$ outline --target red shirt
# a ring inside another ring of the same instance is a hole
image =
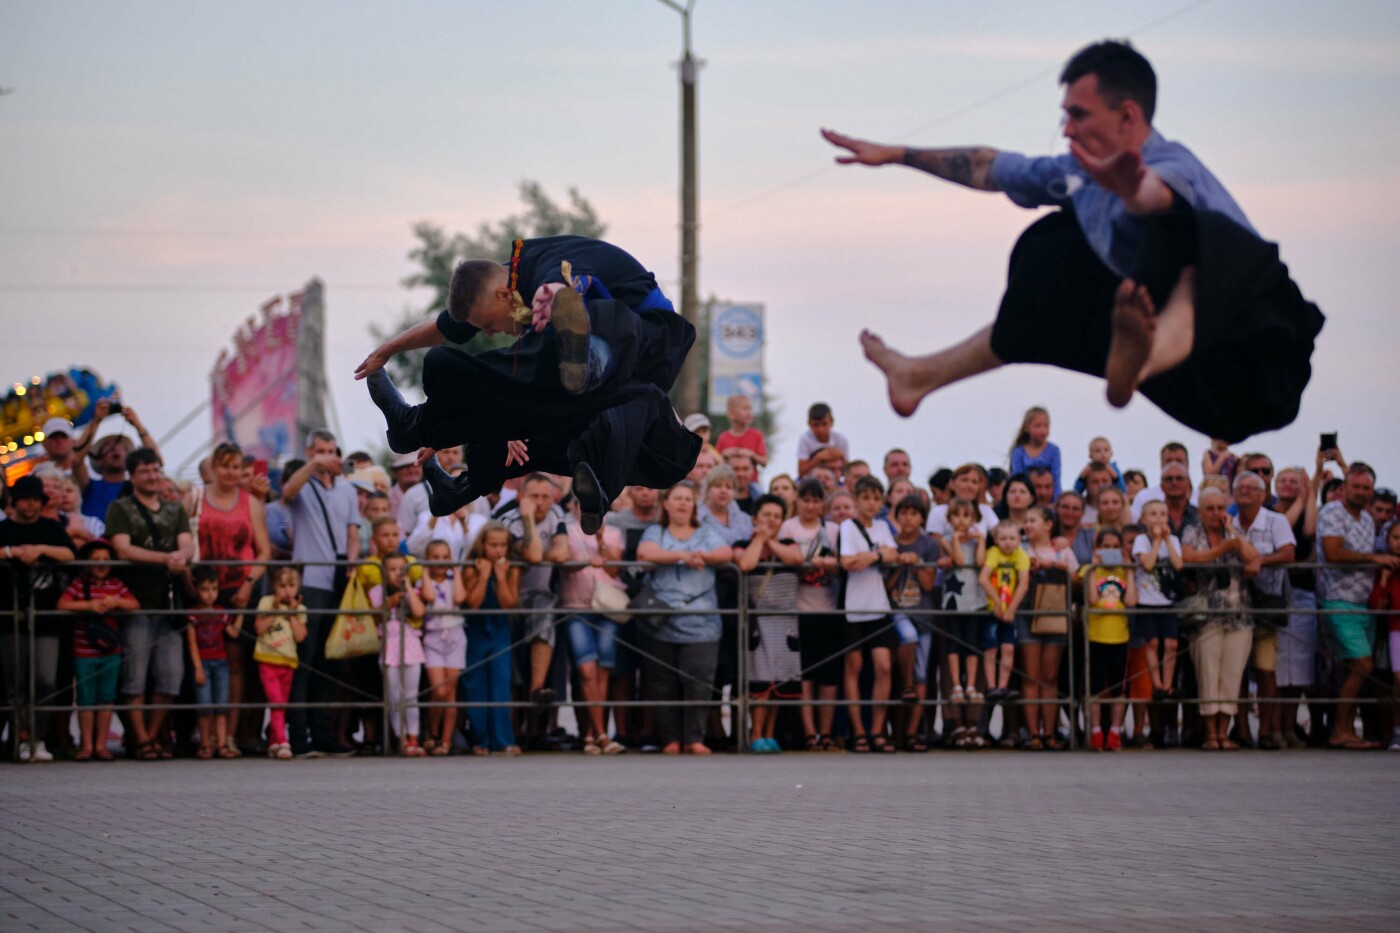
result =
[[[227,659],[224,637],[224,628],[232,622],[232,617],[226,613],[216,615],[190,615],[187,620],[194,628],[198,653],[201,661]]]
[[[102,581],[80,578],[74,579],[63,594],[65,598],[75,600],[91,600],[111,596],[116,597],[135,598],[120,579],[110,576]],[[92,617],[88,612],[74,615],[73,658],[98,658],[121,654],[121,649],[103,650],[91,642],[86,635],[86,619]],[[119,621],[114,615],[98,616],[100,622],[119,632]],[[85,595],[85,581],[87,590]]]
[[[1387,587],[1381,587],[1381,572],[1378,570],[1369,602],[1369,607],[1374,610],[1380,610],[1384,607],[1393,612],[1400,611],[1400,572],[1391,571]],[[1400,632],[1400,615],[1393,614],[1385,617],[1389,625],[1389,632]]]
[[[768,456],[764,436],[758,429],[752,427],[741,434],[735,435],[729,430],[722,432],[715,445],[716,449],[722,452],[730,447],[741,447],[752,451],[760,457],[766,460]]]
[[[249,496],[247,490],[239,489],[232,507],[225,511],[214,506],[207,497],[202,502],[199,515],[198,540],[201,559],[209,561],[252,561],[256,555]],[[248,576],[250,570],[245,566],[219,566],[219,586],[221,591],[238,588]]]

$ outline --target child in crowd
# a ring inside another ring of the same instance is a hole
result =
[[[1094,567],[1085,582],[1086,599],[1093,611],[1088,614],[1089,672],[1089,688],[1095,699],[1089,707],[1090,749],[1117,751],[1122,745],[1121,733],[1125,712],[1122,700],[1130,635],[1127,609],[1136,604],[1135,573],[1121,563],[1123,537],[1117,529],[1103,527],[1095,537],[1095,557],[1100,565]],[[1106,740],[1102,728],[1103,697],[1108,699],[1110,728]],[[1111,560],[1119,560],[1117,565],[1105,565]]]
[[[1149,709],[1153,698],[1153,687],[1149,671],[1147,640],[1135,620],[1136,614],[1131,612],[1124,686],[1124,694],[1133,718],[1134,728],[1130,743],[1135,749],[1151,745],[1150,732],[1154,726],[1160,731],[1161,727],[1153,722]],[[1122,543],[1122,559],[1131,568],[1135,568],[1133,549],[1137,539],[1146,535],[1146,528],[1138,523],[1124,523],[1125,519],[1116,524],[1121,525]],[[1125,498],[1119,495],[1124,504],[1121,511],[1124,516],[1130,515]]]
[[[229,700],[228,662],[224,637],[237,641],[242,629],[242,618],[218,611],[219,583],[219,568],[207,565],[197,565],[190,571],[199,612],[188,616],[185,631],[191,666],[194,676],[196,703],[201,707],[198,718],[201,742],[195,756],[206,761],[216,755],[222,758],[240,758],[240,752],[228,745],[226,707]]]
[[[837,589],[839,585],[837,551],[838,525],[824,518],[826,503],[824,489],[816,479],[803,479],[798,488],[797,513],[780,527],[778,538],[791,540],[800,547],[805,565],[797,595],[799,642],[803,700],[835,700],[841,683],[842,671],[843,621],[833,614],[837,607]],[[836,746],[831,736],[835,707],[803,705],[801,712],[807,750],[833,750]]]
[[[255,621],[256,640],[254,658],[258,666],[259,677],[269,704],[269,757],[284,760],[293,758],[287,734],[285,704],[288,700],[294,672],[298,665],[296,645],[306,639],[306,608],[301,601],[301,579],[297,568],[282,566],[269,571],[273,592],[260,598]]]
[[[844,593],[846,654],[844,672],[844,690],[847,701],[858,701],[861,695],[859,685],[864,653],[868,651],[871,660],[873,679],[871,699],[879,704],[871,709],[871,736],[866,735],[861,707],[852,703],[849,708],[852,730],[851,750],[857,752],[895,752],[885,733],[887,707],[882,704],[889,699],[891,682],[891,653],[896,639],[889,617],[890,606],[880,567],[897,561],[898,552],[888,526],[875,518],[883,502],[883,484],[873,476],[864,476],[855,485],[856,516],[846,520],[840,526],[840,564],[847,574]]]
[[[827,499],[827,519],[839,526],[847,520],[855,518],[856,508],[855,500],[851,493],[844,490],[838,490],[830,493]]]
[[[947,650],[946,659],[950,684],[950,718],[958,724],[951,735],[955,747],[964,748],[980,739],[975,727],[979,719],[983,696],[977,689],[982,623],[981,614],[987,604],[980,590],[979,572],[986,559],[986,537],[977,532],[978,511],[971,500],[955,497],[948,505],[946,516],[951,532],[944,540],[946,555],[939,561],[946,573],[943,583],[942,598],[944,611],[966,614],[947,618]]]
[[[95,562],[71,582],[57,603],[57,610],[87,614],[78,618],[73,632],[72,651],[81,743],[74,760],[85,761],[93,759],[110,762],[114,757],[107,747],[113,704],[116,700],[122,653],[121,627],[114,613],[140,611],[139,602],[120,579],[112,575],[110,564],[113,556],[110,544],[99,537],[83,545],[77,552],[77,560]]]
[[[1209,447],[1202,453],[1202,471],[1204,477],[1223,477],[1228,481],[1232,481],[1239,463],[1239,458],[1229,448],[1228,441],[1212,437]]]
[[[748,574],[748,594],[754,614],[751,618],[748,638],[750,697],[756,700],[801,698],[801,664],[798,649],[798,621],[796,613],[799,578],[796,568],[804,559],[802,548],[792,540],[778,537],[787,511],[782,500],[770,494],[759,497],[755,506],[752,539],[736,547],[736,562],[740,570]],[[753,706],[750,750],[759,753],[774,753],[782,751],[774,736],[779,709],[775,707]],[[759,563],[782,563],[783,567],[756,569]]]
[[[1047,506],[1035,506],[1028,510],[1023,525],[1026,537],[1025,547],[1030,559],[1036,597],[1033,607],[1042,611],[1064,609],[1059,631],[1037,631],[1038,627],[1050,628],[1051,616],[1023,616],[1018,625],[1018,640],[1023,659],[1023,694],[1027,700],[1055,700],[1058,696],[1059,672],[1064,650],[1068,640],[1068,580],[1078,567],[1078,561],[1069,546],[1055,547],[1054,540],[1057,524],[1055,511]],[[1030,737],[1027,748],[1059,750],[1064,747],[1057,735],[1059,708],[1051,703],[1026,706],[1025,716]]]
[[[1123,473],[1124,491],[1130,505],[1131,505],[1139,493],[1147,489],[1149,485],[1146,475],[1141,470],[1131,469]]]
[[[1088,448],[1089,462],[1080,473],[1073,488],[1083,495],[1087,490],[1087,479],[1091,468],[1096,465],[1108,468],[1112,472],[1114,486],[1126,492],[1125,477],[1113,458],[1113,449],[1109,440],[1101,435],[1090,440]]]
[[[706,447],[712,447],[712,425],[708,417],[702,413],[693,413],[685,418],[683,422],[684,427],[701,438]]]
[[[760,469],[767,466],[768,456],[764,435],[753,426],[754,417],[752,403],[746,395],[736,394],[728,398],[726,404],[726,414],[730,423],[728,428],[720,435],[714,447],[721,453],[732,447],[741,447],[751,451],[756,465]]]
[[[1400,573],[1389,568],[1381,568],[1378,573],[1369,602],[1370,608],[1377,612],[1396,613],[1381,617],[1387,622],[1390,661],[1396,689],[1400,693]],[[1390,526],[1385,539],[1387,554],[1400,556],[1400,521]],[[1400,751],[1400,721],[1392,726],[1392,733],[1388,746],[1389,750]]]
[[[998,523],[992,531],[993,546],[986,549],[978,583],[987,597],[987,607],[993,617],[984,627],[982,642],[988,687],[987,699],[992,702],[1017,699],[1020,692],[1010,688],[1010,682],[1017,640],[1016,615],[1029,589],[1030,575],[1030,557],[1021,545],[1021,530],[1015,522],[1009,520]]]
[[[908,610],[928,611],[934,609],[933,592],[940,549],[935,540],[923,530],[929,511],[923,499],[910,484],[908,493],[893,505],[894,535],[900,568],[886,577],[900,642],[897,657],[902,683],[901,699],[910,706],[904,733],[904,750],[923,753],[928,748],[919,736],[923,710],[922,702],[926,699],[935,622],[931,615],[907,615]],[[891,487],[908,483],[898,479]]]
[[[797,476],[808,476],[814,467],[823,466],[839,470],[849,457],[849,442],[845,436],[833,428],[834,416],[829,405],[819,402],[810,406],[808,414],[808,430],[798,439],[798,463]]]
[[[1024,474],[1029,467],[1042,466],[1051,470],[1054,480],[1054,493],[1057,498],[1061,490],[1061,456],[1059,447],[1048,440],[1050,421],[1047,410],[1038,406],[1027,409],[1011,450],[1009,475]]]
[[[434,702],[449,703],[455,700],[457,683],[465,666],[466,647],[465,618],[456,610],[467,598],[461,575],[453,567],[430,566],[425,569],[418,595],[426,608],[423,642],[426,670]],[[452,707],[432,707],[427,712],[428,726],[423,744],[425,749],[435,757],[449,754],[456,721],[456,709]],[[447,562],[452,559],[451,546],[446,540],[436,539],[426,545],[424,554],[426,563]]]
[[[391,730],[400,739],[401,753],[406,757],[423,757],[426,753],[419,743],[420,711],[416,699],[425,657],[422,644],[421,629],[425,606],[407,579],[408,561],[403,555],[391,554],[381,558],[383,582],[369,590],[368,597],[372,608],[388,610],[383,623],[383,650],[380,660],[381,668],[387,671],[388,700],[392,708],[390,719]]]
[[[1147,669],[1151,682],[1153,699],[1159,704],[1173,697],[1179,638],[1179,620],[1174,612],[1169,612],[1179,594],[1178,575],[1183,567],[1180,539],[1171,533],[1168,508],[1163,501],[1150,501],[1143,508],[1141,517],[1145,532],[1132,543],[1131,554],[1136,564],[1135,575],[1138,609],[1159,610],[1153,613],[1136,613],[1132,622],[1147,650]],[[1163,729],[1158,738],[1170,745],[1175,743],[1175,723],[1158,724]]]
[[[509,617],[501,610],[515,609],[519,600],[520,570],[508,563],[509,535],[506,526],[498,521],[491,521],[483,528],[469,551],[467,564],[463,569],[466,608],[488,610],[485,614],[468,616],[467,625],[467,667],[463,677],[468,703],[505,703],[511,700],[511,629]],[[468,714],[479,743],[473,749],[474,754],[487,755],[494,750],[515,756],[521,753],[516,743],[508,707],[469,707]]]

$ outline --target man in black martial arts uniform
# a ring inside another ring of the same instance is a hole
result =
[[[508,265],[482,260],[459,262],[449,287],[447,307],[434,319],[418,324],[379,347],[357,368],[356,378],[368,378],[371,397],[386,415],[390,448],[400,452],[468,444],[467,473],[449,479],[430,457],[424,465],[433,514],[445,514],[498,487],[504,479],[532,470],[573,474],[586,530],[601,522],[611,496],[630,483],[666,487],[686,476],[701,444],[677,419],[667,397],[695,337],[694,328],[675,312],[649,272],[624,250],[601,241],[575,235],[515,241]],[[421,406],[407,406],[382,369],[393,353],[432,346],[424,362],[423,386],[428,400]],[[466,355],[441,344],[466,342],[479,333],[520,335],[510,347]],[[523,438],[535,445],[528,456]],[[533,296],[528,307],[520,295]]]
[[[1025,231],[1011,254],[1008,284],[995,322],[961,343],[925,357],[907,357],[867,331],[860,335],[865,355],[886,374],[892,407],[907,417],[931,391],[1010,362],[1042,362],[1106,378],[1108,401],[1122,408],[1138,389],[1167,413],[1204,434],[1233,441],[1292,422],[1310,375],[1310,356],[1324,318],[1291,281],[1274,245],[1260,239],[1228,192],[1183,145],[1166,140],[1152,128],[1157,80],[1149,62],[1126,42],[1104,41],[1078,51],[1060,75],[1068,155],[1034,158],[987,148],[922,149],[874,144],[823,129],[826,140],[849,151],[837,163],[870,165],[903,164],[977,190],[1005,192],[1020,207],[1060,206]]]

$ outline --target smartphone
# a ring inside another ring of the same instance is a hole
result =
[[[110,402],[109,409],[109,415],[119,415],[123,413],[123,406],[120,400],[114,400]]]
[[[1338,436],[1337,432],[1325,432],[1320,435],[1320,443],[1319,450],[1326,455],[1325,459],[1332,459],[1331,453],[1337,449],[1338,443]]]
[[[1119,566],[1124,565],[1125,561],[1121,548],[1110,548],[1108,549],[1100,549],[1095,551],[1095,562],[1105,566]]]
[[[267,459],[255,459],[252,464],[254,476],[268,477],[269,465]]]

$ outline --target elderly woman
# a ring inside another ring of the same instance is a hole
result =
[[[1228,496],[1214,487],[1201,490],[1198,507],[1200,522],[1186,527],[1182,536],[1182,561],[1195,572],[1196,593],[1183,605],[1183,611],[1201,623],[1191,643],[1191,653],[1196,669],[1201,701],[1200,713],[1206,729],[1205,750],[1234,750],[1240,747],[1227,738],[1229,719],[1236,714],[1240,684],[1251,650],[1253,637],[1244,577],[1246,572],[1257,572],[1260,556],[1252,544],[1240,534],[1228,512]]]
[[[1311,568],[1292,568],[1287,571],[1289,584],[1285,591],[1288,595],[1290,612],[1285,626],[1279,631],[1276,675],[1279,692],[1291,701],[1281,705],[1280,718],[1284,744],[1293,749],[1307,746],[1296,730],[1299,700],[1305,691],[1312,693],[1317,642],[1317,601],[1315,571]],[[1313,563],[1319,506],[1315,482],[1302,467],[1288,467],[1275,476],[1275,490],[1278,510],[1289,524],[1296,542],[1294,560],[1298,563]],[[1309,716],[1311,722],[1320,722],[1320,716]],[[1323,452],[1318,452],[1318,461],[1322,462]]]
[[[732,546],[739,541],[750,539],[753,531],[751,518],[740,507],[735,500],[737,481],[734,471],[728,465],[720,464],[709,471],[703,485],[703,506],[700,510],[699,521],[715,531],[725,544]]]
[[[713,526],[697,521],[695,487],[686,480],[668,490],[662,502],[660,523],[647,527],[637,548],[637,559],[657,564],[651,575],[651,588],[659,600],[674,609],[693,610],[688,614],[658,617],[660,623],[649,636],[645,667],[654,698],[697,703],[711,698],[722,628],[715,588],[714,565],[730,562],[734,551]],[[687,753],[702,755],[711,753],[703,741],[707,706],[661,707],[656,716],[665,754]]]

